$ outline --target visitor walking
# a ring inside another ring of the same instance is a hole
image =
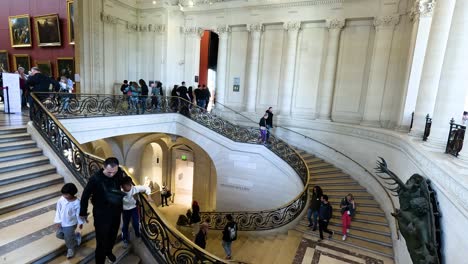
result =
[[[223,235],[222,240],[222,245],[224,249],[226,255],[226,259],[231,259],[232,257],[232,252],[231,250],[232,242],[236,240],[237,238],[237,225],[236,221],[235,223],[231,214],[227,214],[226,216],[227,222],[222,233]]]
[[[318,216],[321,203],[321,198],[323,194],[323,193],[322,189],[318,186],[314,186],[309,208],[307,214],[307,218],[309,222],[309,223],[308,227],[312,227],[314,232],[315,231],[316,231],[318,224]],[[313,216],[313,220],[312,222],[312,218]]]
[[[319,228],[320,240],[324,239],[323,235],[323,231],[329,234],[328,238],[331,239],[334,233],[333,231],[328,230],[328,225],[330,220],[332,216],[332,207],[328,201],[328,196],[326,195],[322,195],[321,202],[322,202],[319,211]]]
[[[343,235],[342,240],[346,240],[347,236],[349,235],[350,229],[351,220],[352,218],[355,214],[356,206],[355,201],[353,196],[350,192],[348,195],[341,200],[340,206],[341,210],[342,230]]]

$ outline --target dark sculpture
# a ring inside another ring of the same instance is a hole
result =
[[[409,253],[414,264],[437,264],[441,263],[440,245],[440,229],[438,205],[435,194],[430,185],[430,181],[419,174],[413,174],[405,184],[400,180],[398,176],[388,169],[386,161],[380,157],[381,161],[377,161],[378,166],[376,169],[377,173],[385,173],[391,177],[385,177],[378,175],[381,179],[393,181],[388,185],[397,185],[393,188],[388,188],[394,195],[399,197],[400,207],[392,215],[397,219],[401,233],[405,239]]]

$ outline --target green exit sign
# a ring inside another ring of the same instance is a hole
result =
[[[187,160],[187,156],[185,155],[181,155],[181,159],[185,161]]]

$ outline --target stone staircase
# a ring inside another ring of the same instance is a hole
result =
[[[66,249],[63,241],[55,237],[54,217],[56,203],[60,196],[60,190],[64,183],[63,177],[56,173],[55,167],[51,165],[48,158],[42,154],[42,150],[38,148],[27,131],[25,126],[16,128],[0,127],[0,233],[0,263],[93,263],[95,246],[94,233],[94,226],[90,217],[90,223],[85,225],[82,231],[83,241],[74,258],[69,260],[65,258]],[[129,249],[123,249],[120,242],[115,248],[115,253],[120,259],[119,263],[140,263],[139,258],[129,253]]]
[[[309,228],[307,219],[305,216],[294,229],[289,230],[287,234],[260,235],[256,232],[249,235],[241,235],[233,244],[232,252],[233,260],[242,263],[263,264],[282,263],[394,263],[393,258],[392,240],[389,225],[379,205],[367,191],[348,175],[332,165],[302,150],[297,150],[304,159],[308,166],[311,174],[310,194],[314,185],[319,185],[329,197],[329,200],[334,208],[332,220],[329,225],[329,229],[335,232],[333,239],[318,241],[319,233]],[[357,204],[356,216],[352,220],[350,234],[346,240],[342,241],[340,202],[349,192],[353,194]],[[224,251],[221,245],[221,230],[209,230],[206,250],[221,258],[225,257]]]
[[[304,151],[298,150],[300,155],[303,157],[309,167],[311,176],[310,193],[312,193],[313,186],[318,185],[323,189],[324,193],[329,196],[329,200],[333,208],[333,217],[328,228],[336,233],[331,240],[345,248],[350,249],[354,248],[360,250],[365,251],[391,259],[393,255],[391,232],[384,214],[379,205],[367,191],[348,175],[332,165]],[[345,197],[348,193],[352,193],[355,198],[357,207],[356,214],[351,223],[350,234],[345,241],[342,240],[340,204],[341,199]],[[296,230],[312,237],[319,237],[318,230],[314,232],[309,228],[306,216],[296,227]]]

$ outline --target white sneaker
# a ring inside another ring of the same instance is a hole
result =
[[[67,252],[67,256],[66,254],[67,259],[69,259],[73,257],[74,255],[74,250],[72,249],[68,249]]]
[[[342,240],[345,241],[347,237],[347,235],[343,235]]]
[[[346,229],[346,233],[349,234],[350,233],[350,229]]]

